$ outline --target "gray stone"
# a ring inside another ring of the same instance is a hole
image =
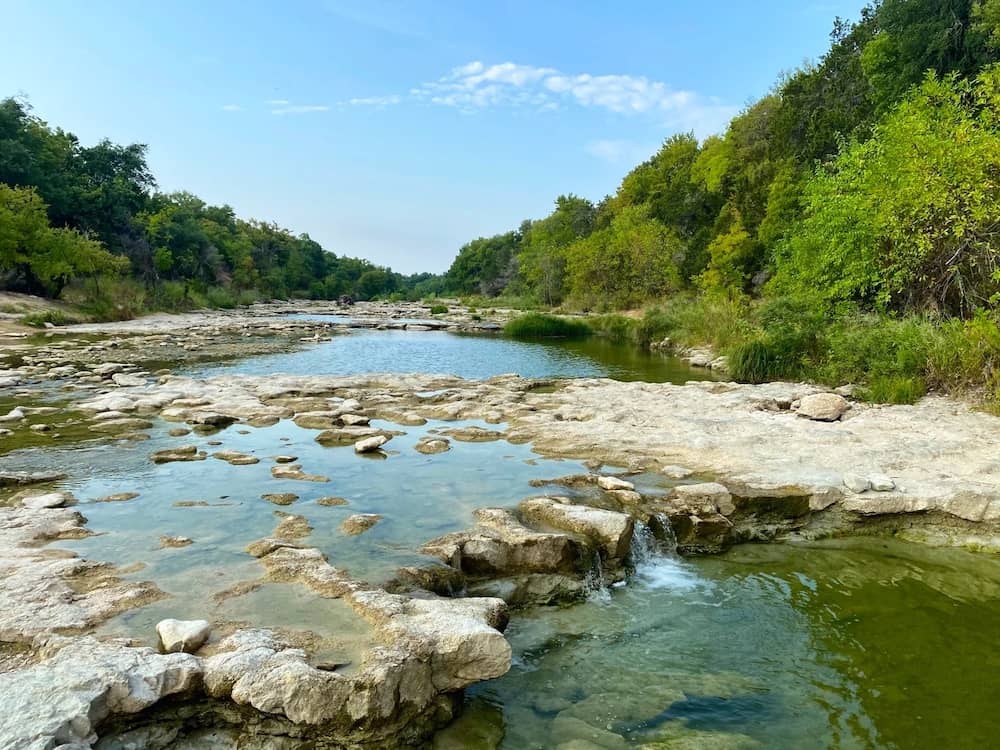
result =
[[[185,621],[173,619],[164,619],[157,623],[156,630],[162,649],[164,653],[195,653],[207,641],[211,633],[211,624],[204,620],[197,620]]]

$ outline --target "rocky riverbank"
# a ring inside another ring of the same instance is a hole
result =
[[[218,460],[235,467],[256,465],[260,459],[227,446],[227,435],[288,420],[314,433],[317,444],[358,452],[358,462],[393,451],[394,439],[432,420],[481,422],[423,435],[413,449],[436,461],[465,444],[502,440],[531,446],[540,455],[586,460],[593,471],[539,482],[539,494],[510,507],[481,508],[470,528],[423,540],[424,564],[407,566],[378,586],[355,577],[308,542],[312,529],[305,517],[279,509],[274,533],[249,545],[261,576],[216,593],[220,600],[277,583],[303,586],[319,599],[338,603],[361,656],[352,665],[325,662],[307,634],[216,622],[206,643],[178,641],[187,653],[165,653],[97,634],[100,624],[121,613],[168,598],[154,580],[136,581],[132,572],[82,558],[48,543],[94,534],[57,475],[0,470],[0,706],[0,736],[16,747],[173,747],[182,740],[218,747],[416,747],[453,716],[462,688],[505,673],[511,652],[501,633],[511,608],[571,601],[628,576],[638,531],[674,540],[682,553],[714,553],[740,542],[872,533],[994,551],[1000,548],[1000,463],[995,456],[1000,420],[946,398],[928,398],[913,406],[869,406],[803,383],[754,386],[712,382],[669,385],[604,380],[540,381],[507,376],[481,381],[414,375],[188,378],[146,364],[158,339],[216,357],[227,338],[284,336],[288,346],[329,324],[258,316],[226,327],[214,313],[210,322],[133,322],[96,341],[32,343],[0,375],[11,408],[0,416],[0,429],[57,441],[60,434],[139,443],[165,421],[176,444],[149,456],[156,463]],[[270,473],[285,480],[323,484],[329,478],[274,445]],[[376,514],[353,514],[340,527],[344,535],[365,534],[383,518]],[[636,475],[662,476],[669,492],[644,493]],[[56,386],[68,401],[57,410],[36,400]],[[213,455],[186,441],[197,435],[213,437]],[[278,507],[295,503],[295,493],[264,493]],[[192,539],[169,535],[160,545],[184,548]],[[131,502],[136,493],[102,498],[104,502]],[[319,504],[337,507],[346,501],[331,495]]]

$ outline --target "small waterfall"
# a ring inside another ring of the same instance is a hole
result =
[[[630,556],[633,567],[638,567],[651,561],[658,553],[658,542],[651,527],[641,521],[636,520],[630,546]]]
[[[655,513],[652,520],[655,522],[659,531],[659,542],[664,552],[672,556],[677,555],[677,538],[670,521],[666,514],[662,513]]]
[[[585,577],[584,582],[588,600],[593,601],[605,602],[610,601],[610,591],[605,581],[601,557],[599,552],[595,551],[591,565]]]

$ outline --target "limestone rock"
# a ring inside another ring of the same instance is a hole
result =
[[[850,403],[842,396],[834,393],[817,393],[801,397],[797,411],[797,415],[816,421],[823,421],[830,422],[839,420],[851,407]]]
[[[522,516],[531,523],[541,524],[575,533],[581,534],[594,540],[601,546],[607,558],[611,560],[623,560],[628,554],[632,537],[634,523],[632,518],[626,514],[582,505],[578,505],[552,498],[538,498],[522,501],[519,506]]]
[[[300,464],[282,464],[272,467],[271,472],[272,476],[277,479],[287,479],[320,483],[325,483],[330,481],[328,477],[322,475],[308,474],[303,471]]]
[[[868,479],[872,490],[876,492],[886,492],[891,491],[896,488],[896,484],[891,478],[884,474],[878,473],[869,475]]]
[[[627,490],[631,491],[635,489],[635,485],[633,483],[615,476],[600,476],[597,480],[598,486],[607,491]]]
[[[390,440],[385,435],[376,435],[374,436],[357,441],[354,445],[355,452],[361,454],[374,452],[378,450]]]
[[[38,493],[22,493],[20,496],[22,506],[29,509],[35,510],[59,508],[71,503],[75,500],[70,492],[58,491],[60,492]]]
[[[160,450],[153,453],[151,456],[152,461],[157,464],[172,462],[201,461],[206,459],[206,454],[198,451],[197,445],[185,445]]]
[[[414,447],[417,452],[427,455],[431,455],[446,452],[451,449],[450,441],[443,438],[438,438],[423,436]]]
[[[445,535],[424,545],[421,552],[437,557],[451,566],[471,575],[510,575],[516,573],[569,573],[576,570],[579,558],[579,543],[564,534],[539,532],[525,527],[507,509],[483,508],[476,511],[477,524],[472,530]]]
[[[197,620],[185,621],[173,619],[163,619],[156,626],[156,630],[163,653],[194,653],[207,641],[211,633],[211,624],[204,620]]]
[[[54,640],[53,646],[60,649],[48,659],[27,668],[0,674],[0,735],[6,748],[86,748],[97,740],[96,727],[109,717],[136,714],[165,697],[194,692],[200,683],[203,670],[197,657],[180,653],[161,655],[149,648],[131,648],[116,642],[105,643],[91,637]]]
[[[345,519],[340,526],[340,531],[345,534],[350,535],[358,535],[368,530],[377,524],[384,516],[377,514],[354,514]]]
[[[866,491],[871,488],[871,483],[867,477],[853,473],[844,474],[843,483],[851,492],[858,494]]]
[[[679,507],[690,513],[719,513],[727,516],[732,514],[735,510],[731,495],[726,487],[718,483],[697,483],[699,484],[681,485],[674,488],[673,493],[672,504]]]

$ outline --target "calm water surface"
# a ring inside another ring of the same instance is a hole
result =
[[[649,382],[681,382],[714,378],[708,370],[689,366],[677,358],[648,352],[635,347],[617,345],[598,337],[577,341],[521,342],[494,335],[457,334],[443,331],[427,332],[355,329],[349,333],[335,336],[332,341],[309,345],[305,350],[258,357],[237,362],[205,365],[184,372],[207,376],[230,372],[254,375],[286,374],[305,375],[314,374],[347,375],[371,372],[393,372],[451,374],[470,379],[480,379],[510,373],[532,378],[560,377],[609,377],[621,380],[643,380]]]

